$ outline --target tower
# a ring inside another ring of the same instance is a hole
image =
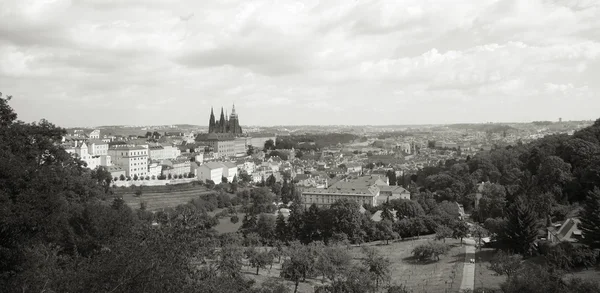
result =
[[[216,121],[215,123],[215,118],[214,114],[213,107],[211,107],[211,112],[209,122],[209,133],[213,133],[215,129]]]
[[[219,133],[225,133],[225,119],[223,107],[222,106],[221,111],[219,123]]]

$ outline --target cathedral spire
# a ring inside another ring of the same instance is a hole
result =
[[[209,122],[209,133],[212,133],[214,130],[216,124],[215,119],[213,107],[211,107],[211,112]]]

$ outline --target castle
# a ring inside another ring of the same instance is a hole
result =
[[[208,133],[223,133],[232,134],[237,136],[242,134],[242,129],[239,123],[238,116],[235,111],[235,105],[233,105],[232,111],[230,115],[229,114],[229,119],[227,119],[222,107],[221,109],[220,120],[216,121],[213,109],[211,107],[211,112],[209,122],[209,129]]]

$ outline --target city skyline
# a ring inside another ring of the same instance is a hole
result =
[[[14,97],[10,104],[19,114],[19,119],[29,122],[44,118],[63,127],[86,127],[102,125],[161,125],[188,124],[206,126],[211,107],[235,105],[242,125],[419,125],[498,122],[502,123],[540,121],[594,120],[598,118],[600,84],[594,82],[600,75],[600,5],[591,1],[527,1],[499,0],[439,2],[407,1],[307,1],[303,4],[266,1],[248,3],[244,1],[211,2],[179,1],[9,1],[0,3],[0,92]]]

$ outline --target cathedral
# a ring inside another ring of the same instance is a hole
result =
[[[211,107],[211,112],[209,122],[209,133],[226,133],[236,135],[242,135],[242,129],[239,123],[238,116],[235,111],[235,105],[233,105],[232,111],[227,120],[227,116],[223,111],[222,107],[219,120],[215,120],[214,110]]]

